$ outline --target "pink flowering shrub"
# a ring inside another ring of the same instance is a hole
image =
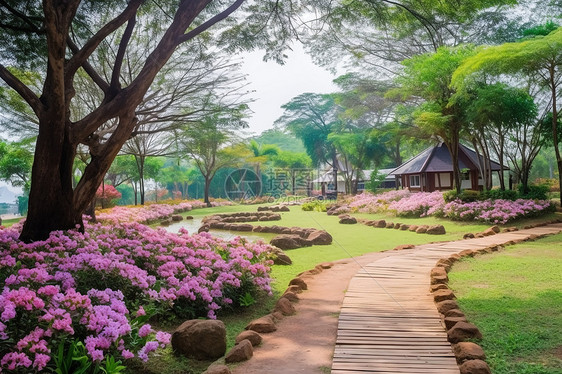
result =
[[[130,222],[149,223],[169,217],[173,214],[193,210],[195,202],[183,202],[174,205],[168,204],[154,204],[135,207],[118,206],[106,211],[100,212],[96,214],[96,220],[115,224],[122,222]],[[200,207],[196,205],[195,207]]]
[[[445,217],[453,220],[474,221],[479,221],[497,224],[504,224],[514,219],[532,216],[553,209],[549,201],[519,199],[514,201],[499,199],[492,199],[470,202],[464,202],[458,199],[448,203],[444,200],[442,192],[436,191],[431,193],[425,192],[412,193],[407,190],[395,190],[376,195],[365,193],[353,197],[346,208],[354,212],[367,213],[390,213],[400,216],[416,217],[431,216]]]
[[[393,201],[397,201],[412,194],[407,190],[393,190],[378,194],[373,194],[366,192],[362,194],[355,196],[349,204],[351,211],[363,213],[382,213],[387,211],[389,206]]]
[[[117,201],[122,198],[122,194],[118,191],[117,191],[115,187],[111,185],[100,185],[97,190],[95,196],[96,200],[99,204],[103,208],[114,206]]]
[[[19,241],[17,228],[0,230],[0,277],[4,285],[0,298],[0,370],[26,373],[55,368],[58,364],[57,351],[81,347],[91,362],[101,366],[110,357],[125,359],[137,357],[146,361],[149,353],[170,342],[169,334],[154,331],[146,322],[152,317],[175,315],[182,318],[215,317],[218,309],[234,306],[238,299],[247,292],[270,291],[268,246],[262,243],[246,243],[243,239],[237,238],[229,242],[212,237],[206,233],[189,236],[185,230],[178,235],[155,229],[136,223],[86,225],[86,232],[53,232],[47,240],[27,244]]]
[[[496,200],[488,200],[465,203],[459,200],[455,200],[445,205],[442,211],[443,216],[455,220],[465,220],[463,221],[474,220],[498,224],[504,224],[517,218],[533,216],[552,209],[552,204],[548,201],[519,199],[514,201],[498,199]]]
[[[389,203],[387,209],[389,211],[394,213],[398,216],[407,217],[422,217],[432,215],[442,209],[445,203],[442,193],[438,191],[430,192],[425,192],[411,193],[398,200],[395,200]]]
[[[98,221],[110,223],[114,224],[122,222],[136,222],[149,224],[169,217],[173,214],[189,211],[193,209],[206,208],[206,204],[196,199],[191,201],[185,201],[175,204],[168,204],[162,203],[139,206],[119,206],[96,213],[96,217]],[[231,201],[214,201],[211,203],[213,207],[232,205]]]

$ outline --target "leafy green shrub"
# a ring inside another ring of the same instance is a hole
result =
[[[309,202],[303,203],[300,208],[304,211],[313,211],[326,212],[327,210],[327,203],[319,200],[314,200]]]
[[[459,193],[458,194],[456,190],[452,190],[443,193],[443,197],[445,200],[445,202],[450,202],[455,200],[458,199],[464,202],[471,202],[475,201],[480,200],[480,192],[475,190],[463,190]]]
[[[511,190],[491,189],[493,190],[483,191],[480,195],[482,200],[489,199],[495,200],[498,199],[509,200],[514,201],[518,198],[518,194],[516,190]]]
[[[456,190],[451,190],[443,193],[443,197],[445,201],[445,202],[449,202],[453,201],[458,198],[459,195]]]
[[[523,191],[523,186],[519,184],[518,189],[520,198],[535,200],[548,200],[548,193],[551,188],[547,185],[528,185],[528,192]]]

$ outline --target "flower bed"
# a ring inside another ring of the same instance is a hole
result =
[[[550,210],[552,207],[549,201],[519,199],[514,201],[498,199],[496,200],[489,200],[470,202],[466,203],[459,200],[455,200],[445,205],[442,210],[443,216],[455,220],[465,220],[463,221],[474,220],[499,224],[504,224],[512,220],[519,218],[532,216],[542,212]]]
[[[422,217],[432,215],[439,211],[444,207],[445,203],[442,192],[437,191],[429,193],[427,192],[411,193],[398,200],[393,201],[389,204],[387,209],[398,216],[407,217]]]
[[[365,193],[355,196],[349,204],[350,210],[362,213],[379,213],[386,212],[389,206],[392,202],[400,200],[412,194],[407,190],[395,190],[376,195],[369,193]]]
[[[118,206],[111,209],[100,212],[96,214],[96,219],[100,221],[116,224],[122,222],[130,222],[149,223],[169,217],[173,214],[192,210],[194,206],[192,202],[183,202],[175,205],[167,204],[154,204],[136,207]]]
[[[208,206],[204,203],[196,199],[191,201],[185,201],[174,204],[160,203],[141,206],[118,206],[111,209],[102,211],[96,214],[97,220],[115,224],[121,222],[128,222],[151,223],[163,219],[168,218],[173,214],[189,211],[193,209],[204,208]],[[214,201],[210,203],[214,207],[232,205],[231,201]]]
[[[107,225],[86,225],[86,232],[53,232],[48,240],[28,244],[18,241],[18,230],[14,228],[0,230],[0,278],[5,285],[0,296],[0,369],[24,373],[60,368],[69,364],[67,372],[75,372],[86,366],[99,366],[105,370],[115,366],[121,360],[136,357],[146,361],[149,352],[169,343],[169,334],[154,331],[146,322],[152,317],[177,316],[182,318],[215,317],[217,309],[237,305],[243,296],[263,291],[270,293],[268,246],[262,243],[247,243],[238,238],[228,242],[203,234],[190,236],[184,231],[177,235],[135,223]]]
[[[537,200],[519,199],[514,201],[499,199],[492,199],[470,202],[464,202],[458,199],[446,204],[442,193],[438,191],[430,193],[424,192],[412,193],[407,190],[396,190],[377,195],[366,193],[353,197],[347,206],[340,208],[342,212],[353,211],[363,213],[391,213],[398,216],[420,217],[433,215],[448,218],[453,220],[476,221],[498,224],[504,224],[517,218],[528,217],[553,209],[551,203],[546,200]]]

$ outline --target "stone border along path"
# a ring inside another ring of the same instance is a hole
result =
[[[363,267],[351,280],[343,302],[339,318],[336,345],[333,357],[331,374],[361,373],[456,374],[460,372],[430,290],[430,272],[438,260],[466,250],[476,250],[504,244],[512,244],[543,236],[562,232],[562,224],[559,223],[479,238],[417,246],[413,250],[401,251],[396,255],[379,259]]]

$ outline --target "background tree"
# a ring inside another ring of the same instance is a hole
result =
[[[204,190],[204,202],[210,207],[209,192],[211,182],[217,172],[221,169],[229,165],[233,165],[237,160],[236,154],[240,155],[239,150],[233,152],[227,147],[233,144],[235,137],[233,131],[247,126],[243,119],[248,107],[244,105],[236,112],[217,113],[206,118],[197,124],[187,126],[176,133],[178,143],[180,147],[179,151],[189,155],[203,176],[205,181]]]
[[[461,102],[453,100],[454,90],[451,86],[452,75],[460,64],[468,57],[474,54],[474,46],[461,46],[453,48],[440,47],[435,53],[417,56],[403,62],[405,66],[404,74],[398,80],[403,86],[396,91],[406,97],[412,97],[422,99],[423,103],[414,114],[414,120],[416,124],[427,136],[436,138],[444,143],[450,152],[453,170],[453,179],[456,190],[460,193],[461,179],[458,161],[458,152],[461,132],[464,122],[464,109]]]
[[[283,116],[276,120],[275,125],[284,127],[298,138],[302,140],[307,153],[311,159],[315,167],[325,163],[333,167],[337,165],[336,152],[335,148],[328,140],[328,135],[342,125],[338,115],[340,110],[335,104],[333,95],[306,93],[293,98],[290,102],[283,105],[284,112]]]
[[[255,166],[256,175],[261,179],[261,164],[266,162],[272,158],[280,153],[279,147],[273,144],[259,144],[255,139],[250,139],[247,147],[250,153],[247,161],[254,164]]]
[[[10,143],[0,142],[0,179],[5,181],[16,187],[22,187],[25,194],[29,194],[30,182],[30,178],[33,155],[26,146],[20,143]]]
[[[484,73],[498,76],[504,74],[523,74],[539,84],[549,93],[550,99],[549,107],[551,108],[551,135],[554,145],[560,184],[562,180],[562,155],[559,148],[560,136],[558,125],[558,106],[559,88],[562,83],[562,27],[544,36],[540,36],[519,42],[503,44],[499,46],[493,46],[485,48],[477,54],[465,60],[455,73],[452,82],[460,91]]]
[[[291,195],[297,195],[297,187],[301,187],[301,183],[296,179],[301,175],[309,175],[306,170],[312,168],[312,161],[308,155],[304,152],[297,153],[297,152],[281,151],[272,158],[273,166],[277,168],[286,169],[289,173],[291,180]],[[308,180],[305,187],[308,189]]]
[[[197,177],[201,173],[195,168],[191,167],[186,161],[179,158],[174,159],[167,159],[164,165],[164,168],[160,170],[159,179],[166,185],[168,189],[173,191],[174,198],[187,199],[189,198],[188,190],[190,185],[191,185],[195,182]]]
[[[538,145],[537,153],[540,148],[538,141],[529,141],[534,137],[531,124],[537,121],[537,107],[532,97],[523,90],[511,87],[501,83],[480,85],[474,92],[474,97],[470,101],[466,110],[468,127],[465,133],[472,141],[475,147],[484,157],[481,161],[490,160],[490,147],[496,157],[502,170],[506,165],[505,158],[507,142],[511,149],[519,149],[519,152],[511,152],[513,160],[529,160],[535,157],[529,158],[526,151],[536,147],[529,145],[534,144]],[[486,189],[491,189],[491,168],[489,164],[482,162],[480,167]],[[505,191],[505,180],[503,171],[499,173],[500,188]],[[522,175],[527,175],[528,166],[521,168]],[[521,180],[526,182],[528,177],[522,176]]]

